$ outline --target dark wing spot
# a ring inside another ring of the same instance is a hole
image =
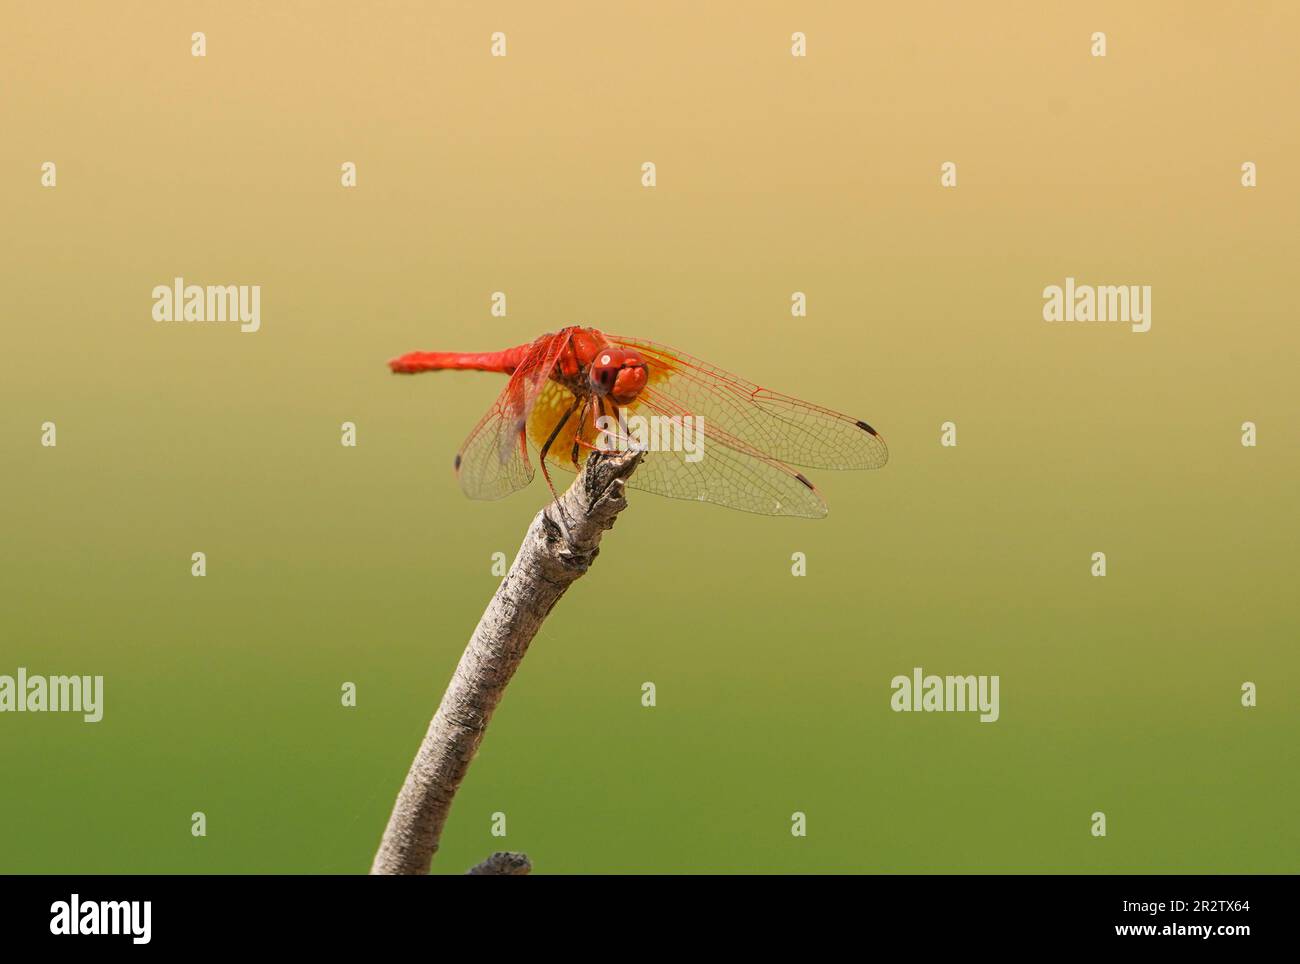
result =
[[[869,424],[864,421],[859,421],[855,424],[859,427],[873,436],[878,436],[878,433]]]
[[[813,485],[806,477],[799,473],[795,473],[795,477],[810,490],[814,489]]]
[[[455,457],[454,462],[454,467],[457,472],[461,465],[462,460],[462,456],[458,453]]]

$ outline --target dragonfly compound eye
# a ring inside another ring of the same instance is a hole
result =
[[[645,383],[644,364],[636,354],[624,349],[606,348],[595,357],[590,365],[589,378],[593,390],[603,396],[609,396],[620,403],[634,399]]]
[[[628,404],[637,398],[647,381],[647,372],[645,364],[637,359],[626,362],[616,375],[610,394],[611,398],[618,404]]]
[[[607,395],[613,387],[619,368],[618,364],[610,364],[612,360],[608,354],[603,354],[590,366],[589,379],[594,390],[601,395]]]

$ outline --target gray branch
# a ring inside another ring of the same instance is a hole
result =
[[[615,454],[593,453],[570,488],[535,516],[511,567],[480,620],[448,686],[401,789],[371,869],[372,874],[427,874],[453,799],[480,744],[491,717],[535,634],[570,584],[585,573],[598,553],[600,539],[626,505],[624,487],[643,455],[635,451]]]
[[[467,871],[467,875],[528,875],[531,870],[531,862],[525,854],[513,852],[496,852],[474,867]]]

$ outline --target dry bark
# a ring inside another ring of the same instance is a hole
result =
[[[531,863],[525,854],[513,852],[496,852],[474,867],[467,871],[467,875],[528,875],[531,870]]]
[[[600,539],[626,505],[624,490],[626,481],[641,460],[642,452],[631,451],[617,454],[592,453],[577,479],[560,497],[535,515],[512,565],[481,618],[447,688],[399,794],[371,869],[372,874],[427,874],[455,794],[479,746],[492,715],[534,636],[569,585],[585,573],[598,553]]]

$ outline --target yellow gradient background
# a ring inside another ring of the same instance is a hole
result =
[[[433,870],[458,873],[496,849],[526,850],[539,872],[858,871],[1297,871],[1297,451],[1297,29],[1295,4],[785,3],[10,3],[0,10],[5,83],[0,95],[0,463],[4,474],[0,672],[104,674],[106,715],[0,714],[0,870],[15,872],[363,872],[444,684],[494,587],[491,554],[512,554],[545,489],[487,505],[464,500],[450,471],[453,452],[502,385],[487,373],[388,376],[384,360],[407,350],[495,350],[575,322],[668,343],[776,389],[866,418],[890,441],[892,463],[875,474],[810,472],[832,506],[826,521],[772,519],[636,494],[594,567],[552,614],[514,681],[457,801]],[[262,331],[151,321],[151,289],[179,275],[189,283],[262,285]],[[1043,323],[1041,291],[1065,280],[1152,285],[1153,329]],[[891,712],[889,679],[912,671],[1001,676],[1001,719]],[[957,189],[938,186],[943,161],[958,163]],[[808,293],[808,318],[790,317],[792,291]],[[807,33],[808,57],[790,57],[791,32]],[[488,314],[495,290],[508,293],[508,318]],[[1089,576],[1092,552],[1108,553],[1109,575]],[[1242,162],[1258,164],[1259,187],[1240,186]],[[339,706],[343,681],[358,684],[358,707]],[[1259,685],[1259,707],[1240,707],[1245,680]],[[640,187],[642,162],[658,164],[658,187]],[[1108,57],[1090,56],[1092,32],[1107,32]],[[40,187],[42,162],[57,163],[58,187]],[[343,162],[358,164],[358,187],[339,186]],[[508,57],[488,56],[496,30],[508,34]],[[358,448],[338,444],[346,420],[358,424]],[[791,837],[792,812],[808,814],[808,837]],[[946,420],[958,424],[958,447],[938,445]],[[39,445],[44,421],[57,422],[57,448]],[[208,837],[190,836],[192,812],[207,814]],[[202,550],[209,575],[191,578],[190,553]],[[1239,444],[1245,420],[1258,424],[1258,447]],[[192,32],[207,33],[207,57],[190,56]],[[658,706],[640,706],[642,682],[657,684]],[[807,577],[790,576],[792,553],[807,553]],[[1096,810],[1107,813],[1108,837],[1088,833]],[[495,811],[507,814],[507,838],[490,835]]]

